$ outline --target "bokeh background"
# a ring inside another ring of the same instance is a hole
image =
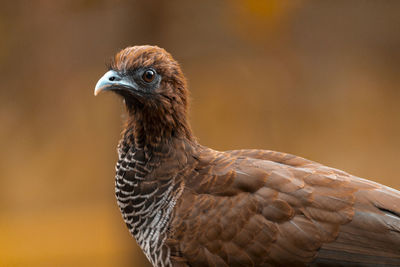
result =
[[[400,189],[400,1],[373,1],[249,0],[213,1],[158,0],[142,1],[114,0],[2,1],[0,12],[0,145],[0,266],[146,266],[147,261],[125,228],[114,198],[114,165],[124,111],[119,98],[111,94],[93,95],[94,85],[106,70],[105,64],[114,53],[127,46],[138,44],[155,44],[165,48],[181,63],[190,85],[192,101],[190,117],[193,129],[202,144],[221,150],[244,148],[264,148],[296,154],[349,172]]]

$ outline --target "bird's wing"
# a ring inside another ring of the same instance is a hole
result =
[[[185,191],[176,206],[169,242],[173,248],[173,255],[182,265],[185,260],[192,266],[253,266],[301,264],[350,264],[371,262],[380,263],[400,264],[400,193],[395,190],[301,158],[276,152],[248,150],[242,151],[218,152],[206,149],[198,156],[198,164],[185,180]]]
[[[358,189],[354,194],[355,201],[353,206],[354,214],[350,222],[340,227],[340,232],[334,242],[323,244],[315,260],[316,263],[340,262],[344,265],[347,263],[369,266],[400,266],[400,193],[393,189],[359,178],[353,177],[351,183]]]

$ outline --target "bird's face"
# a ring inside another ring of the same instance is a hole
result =
[[[151,107],[155,108],[159,107],[168,108],[176,102],[179,104],[186,106],[186,97],[185,80],[181,70],[177,62],[173,59],[171,55],[163,49],[155,46],[149,46],[139,46],[129,47],[117,53],[111,64],[108,72],[97,82],[94,93],[96,95],[103,91],[112,91],[122,96],[129,110],[139,107]]]
[[[103,75],[97,83],[95,89],[95,95],[103,91],[111,90],[125,97],[142,98],[149,97],[154,94],[159,87],[161,81],[161,77],[154,68],[150,67],[142,67],[138,68],[129,70],[117,70],[111,69]]]

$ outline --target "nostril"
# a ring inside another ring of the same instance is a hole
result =
[[[116,78],[113,76],[109,78],[109,81],[114,81]]]

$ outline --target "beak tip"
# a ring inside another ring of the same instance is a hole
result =
[[[109,79],[111,76],[115,76],[117,75],[115,71],[111,70],[107,72],[97,81],[94,91],[94,96],[96,96],[102,92],[102,91],[107,90],[107,89],[111,84],[112,86],[112,81],[111,83]]]

